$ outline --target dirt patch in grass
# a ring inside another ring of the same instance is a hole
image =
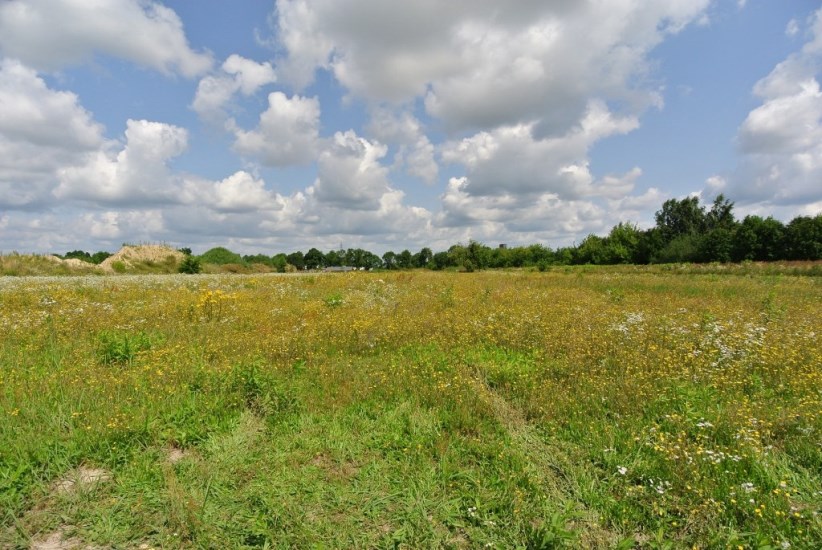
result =
[[[176,446],[172,446],[165,449],[165,459],[168,464],[174,465],[186,459],[191,458],[193,454],[191,450],[185,449]]]
[[[316,467],[326,473],[330,478],[345,479],[353,478],[359,471],[359,467],[354,461],[347,461],[339,462],[324,454],[320,453],[315,456],[310,462],[311,465]]]
[[[30,547],[31,550],[105,550],[106,547],[91,545],[86,544],[76,537],[66,537],[65,528],[61,528],[54,532],[31,540]]]
[[[81,490],[94,484],[107,481],[111,479],[111,474],[106,470],[81,466],[70,472],[60,479],[54,485],[53,490],[58,493],[65,493],[73,491]]]
[[[30,548],[33,550],[70,550],[77,549],[82,547],[82,542],[76,538],[67,538],[62,529],[39,538],[32,540]]]

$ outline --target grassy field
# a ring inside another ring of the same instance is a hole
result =
[[[363,273],[311,275],[0,278],[0,548],[94,547],[141,548],[367,547],[820,548],[822,538],[822,278],[743,269],[729,273],[628,268],[608,269],[567,268],[541,273]]]

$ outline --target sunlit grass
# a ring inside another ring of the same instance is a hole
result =
[[[361,273],[297,276],[162,276],[0,280],[0,511],[0,545],[22,545],[58,529],[89,544],[170,547],[354,546],[631,547],[818,547],[822,537],[819,515],[822,499],[822,352],[819,278],[744,272],[729,274],[633,269],[563,269],[541,273]],[[107,469],[113,478],[80,491],[56,492],[55,483],[82,465]]]

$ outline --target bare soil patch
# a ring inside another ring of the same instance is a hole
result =
[[[79,539],[75,537],[67,537],[64,529],[62,528],[54,532],[31,540],[30,547],[31,550],[104,550],[106,547],[85,544]]]
[[[54,486],[54,491],[60,493],[64,493],[77,490],[81,490],[94,484],[107,481],[111,479],[111,474],[106,470],[82,466],[70,472],[65,476],[56,482]]]

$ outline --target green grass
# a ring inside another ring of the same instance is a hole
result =
[[[822,537],[822,493],[822,355],[818,281],[812,277],[771,278],[596,269],[566,273],[423,273],[273,276],[105,278],[18,281],[0,286],[0,547],[24,547],[58,533],[83,545],[178,548],[353,547],[633,548],[818,547]],[[63,481],[84,468],[103,469],[111,479],[61,490]]]

